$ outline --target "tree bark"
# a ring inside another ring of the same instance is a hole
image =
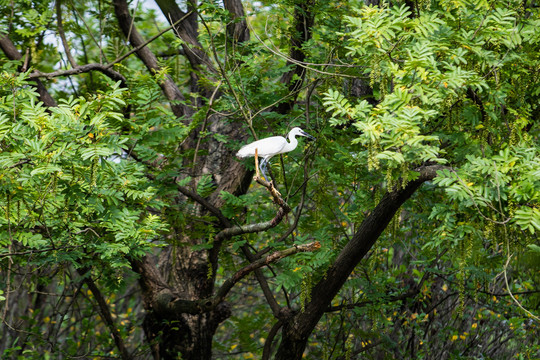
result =
[[[233,42],[241,42],[248,41],[250,37],[249,31],[247,25],[247,23],[245,19],[245,15],[242,3],[240,0],[224,0],[224,7],[232,14],[234,21],[227,25],[227,33],[230,38],[233,39]]]
[[[404,187],[387,193],[381,200],[371,214],[367,216],[356,233],[343,249],[325,275],[313,288],[311,294],[311,300],[305,307],[304,311],[295,315],[285,322],[282,332],[282,340],[276,355],[275,360],[288,360],[301,359],[309,337],[311,333],[324,313],[329,307],[332,301],[356,266],[368,252],[388,225],[397,211],[406,200],[410,198],[423,183],[432,179],[436,176],[436,171],[445,168],[438,165],[422,166],[417,170],[420,174],[419,178],[410,182]]]

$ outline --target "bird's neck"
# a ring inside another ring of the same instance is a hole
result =
[[[298,141],[294,135],[288,135],[289,143],[286,144],[282,151],[285,152],[291,151],[295,149],[297,147]]]

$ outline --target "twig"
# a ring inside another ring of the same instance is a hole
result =
[[[290,57],[286,55],[267,46],[264,42],[257,34],[250,24],[249,22],[248,24],[250,28],[257,40],[267,49],[271,52],[278,56],[283,58],[288,61],[306,69],[325,75],[336,76],[351,78],[356,78],[355,76],[344,74],[332,73],[319,70],[309,66],[324,66],[347,67],[358,67],[354,65],[323,64],[308,63],[297,60]]]
[[[518,306],[521,309],[530,317],[537,321],[538,322],[540,322],[540,318],[529,311],[523,307],[519,301],[515,298],[510,289],[510,288],[507,275],[507,269],[511,259],[513,255],[509,255],[503,269],[503,272],[506,286],[508,293],[512,299]]]

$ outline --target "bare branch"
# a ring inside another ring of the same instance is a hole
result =
[[[317,241],[307,244],[296,245],[281,251],[277,251],[246,266],[238,271],[230,278],[225,281],[218,291],[214,299],[215,304],[223,301],[226,296],[233,286],[246,276],[255,270],[274,262],[276,262],[285,257],[290,256],[299,252],[312,252],[317,250],[321,247],[320,243]]]
[[[71,53],[69,45],[65,36],[64,28],[63,27],[62,14],[61,5],[62,1],[60,0],[56,0],[57,27],[58,33],[60,37],[68,60],[73,68],[77,67],[77,63]]]
[[[79,273],[81,276],[85,276],[85,282],[92,293],[96,301],[97,301],[99,310],[102,317],[110,331],[112,336],[119,351],[122,359],[127,360],[132,358],[128,351],[126,347],[123,339],[119,331],[117,326],[114,321],[109,307],[106,302],[101,292],[97,286],[91,278],[88,273],[89,269],[79,269]]]
[[[222,240],[234,236],[249,233],[259,232],[267,230],[276,226],[281,222],[284,216],[288,214],[291,210],[290,206],[284,201],[280,193],[275,188],[272,183],[266,181],[256,175],[254,179],[260,184],[267,188],[273,197],[274,202],[279,206],[279,208],[275,216],[272,220],[264,222],[240,226],[239,225],[227,228],[223,230],[216,235],[216,240]],[[256,169],[258,169],[258,161],[257,156],[255,156],[256,162]]]
[[[28,79],[35,79],[43,77],[50,79],[54,77],[74,75],[78,74],[85,73],[92,71],[99,71],[115,81],[121,81],[122,85],[126,87],[126,78],[121,74],[111,69],[106,65],[95,63],[80,66],[76,65],[72,69],[64,70],[59,70],[49,73],[43,73],[37,70],[28,75]]]

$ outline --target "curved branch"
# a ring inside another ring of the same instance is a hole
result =
[[[275,216],[272,220],[264,222],[240,226],[239,225],[227,228],[221,231],[216,235],[215,239],[221,241],[226,238],[242,234],[259,232],[267,230],[276,226],[281,222],[284,216],[288,214],[291,210],[290,206],[285,202],[278,191],[274,188],[273,184],[261,179],[257,174],[254,179],[260,184],[267,188],[272,195],[275,203],[278,204],[279,208]],[[257,159],[256,161],[256,169],[258,169]]]
[[[294,245],[294,246],[281,251],[277,251],[246,266],[238,271],[230,278],[226,280],[217,292],[214,301],[217,304],[224,300],[226,296],[235,284],[239,282],[243,278],[255,270],[286,257],[301,252],[313,252],[321,248],[320,242],[316,241],[308,244]]]

